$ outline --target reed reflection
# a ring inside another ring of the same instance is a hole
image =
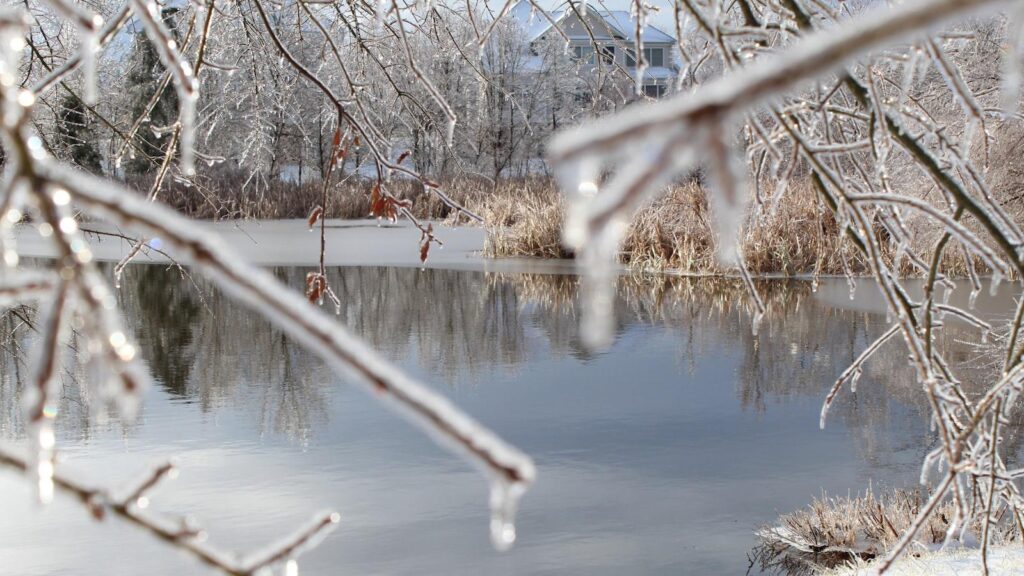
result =
[[[539,358],[592,359],[579,338],[577,307],[578,280],[574,276],[358,267],[330,269],[330,281],[343,302],[337,319],[391,358],[424,372],[428,380],[452,386],[484,384],[492,371],[513,370]],[[700,359],[714,358],[735,364],[735,399],[742,409],[761,413],[793,396],[820,400],[837,377],[869,343],[887,328],[884,315],[823,303],[807,281],[765,280],[758,285],[770,311],[756,336],[751,329],[751,311],[742,285],[727,279],[623,277],[619,282],[615,311],[619,339],[634,331],[665,330],[678,340],[679,375],[686,378]],[[271,432],[303,439],[329,418],[329,390],[338,384],[320,362],[264,321],[178,268],[138,265],[126,269],[119,293],[122,307],[157,383],[169,394],[213,412],[227,406],[243,410],[260,433]],[[859,434],[869,454],[886,450],[895,407],[926,414],[925,400],[913,387],[901,341],[894,340],[867,365],[855,394],[845,392],[829,417]],[[24,365],[19,353],[32,331],[14,314],[1,317],[6,341],[0,352],[2,366],[0,431],[7,437],[21,434],[17,400]],[[87,433],[89,425],[87,402],[66,386],[64,426]],[[952,327],[940,346],[962,348],[961,357],[978,356],[968,332]],[[299,291],[303,285],[305,270],[281,267],[274,274]],[[603,354],[614,356],[620,353],[615,346]]]

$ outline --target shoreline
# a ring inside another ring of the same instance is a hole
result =
[[[326,228],[327,246],[325,261],[326,266],[383,266],[546,274],[578,274],[576,260],[569,258],[550,258],[534,256],[496,256],[487,254],[488,236],[494,233],[484,226],[448,226],[444,220],[427,220],[435,226],[445,246],[433,248],[426,262],[420,263],[418,250],[420,231],[407,221],[377,223],[374,219],[328,219]],[[319,266],[319,228],[310,230],[305,219],[242,220],[197,220],[196,224],[214,231],[249,263],[261,266]],[[113,225],[102,222],[90,222],[81,224],[81,230],[89,240],[95,260],[114,262],[121,260],[131,249],[130,234]],[[621,275],[700,279],[742,280],[738,273],[714,271],[694,272],[676,268],[632,268],[624,264],[619,267]],[[31,224],[18,224],[13,231],[20,255],[27,258],[54,258],[55,253],[47,240],[41,237]],[[750,274],[755,280],[790,280],[839,279],[847,276],[836,274],[768,272]],[[146,264],[168,264],[173,262],[172,257],[158,248],[143,249],[131,263]],[[854,281],[871,280],[871,275],[853,275]]]
[[[950,550],[931,550],[923,552],[917,557],[907,556],[893,564],[886,574],[890,576],[981,576],[983,573],[980,550],[976,548],[965,549],[961,548]],[[992,548],[989,552],[989,576],[1012,576],[1020,574],[1021,568],[1024,564],[1024,547],[1007,545]],[[826,571],[822,576],[868,576],[876,573],[872,562]]]

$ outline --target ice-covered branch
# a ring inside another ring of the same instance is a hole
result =
[[[221,286],[227,293],[266,317],[327,361],[329,365],[363,383],[368,391],[390,403],[444,444],[463,454],[495,482],[508,485],[528,486],[536,475],[531,460],[463,413],[446,399],[402,373],[339,325],[292,291],[284,287],[269,273],[245,263],[214,237],[195,226],[186,218],[158,204],[149,203],[116,185],[46,161],[40,163],[40,173],[68,188],[77,205],[93,214],[150,237],[159,237],[180,259],[197,267]]]
[[[68,475],[58,472],[52,473],[52,486],[56,491],[70,496],[86,508],[91,516],[100,522],[108,516],[116,517],[138,527],[223,573],[233,576],[254,576],[271,567],[294,562],[297,556],[315,547],[340,522],[340,515],[332,512],[317,515],[311,522],[293,535],[242,560],[213,546],[208,540],[206,532],[186,517],[179,519],[148,513],[150,501],[146,493],[164,478],[173,477],[176,469],[170,464],[164,464],[142,478],[138,486],[126,496],[118,497],[109,490],[89,487]],[[26,473],[31,471],[32,461],[0,445],[0,465]]]

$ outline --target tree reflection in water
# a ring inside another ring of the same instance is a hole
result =
[[[578,279],[574,276],[356,267],[330,269],[328,278],[342,301],[338,319],[384,354],[406,365],[414,361],[433,380],[455,386],[481,382],[488,370],[514,370],[541,353],[587,361],[590,357],[579,337],[577,310]],[[228,405],[246,410],[259,430],[305,439],[330,417],[326,390],[335,380],[319,361],[260,318],[230,302],[207,283],[194,280],[175,268],[140,265],[127,268],[119,293],[123,310],[155,378],[166,392],[211,412]],[[750,329],[751,310],[740,283],[725,279],[646,278],[622,277],[614,311],[619,339],[633,330],[667,330],[677,337],[680,371],[692,371],[699,357],[734,353],[736,398],[744,410],[763,412],[790,396],[819,401],[843,369],[887,327],[883,315],[823,303],[807,281],[763,280],[759,287],[771,312],[755,336]],[[901,425],[891,412],[893,402],[927,413],[924,397],[915,390],[901,342],[893,341],[868,364],[855,394],[843,394],[832,415],[861,438],[858,444],[868,458],[891,449],[901,435],[888,433],[888,427]],[[4,335],[14,334],[0,351],[2,365],[0,430],[7,437],[22,434],[17,400],[23,368],[17,350],[32,333],[10,312],[1,318]],[[89,434],[88,399],[65,396],[61,409],[63,429]],[[978,351],[964,341],[977,340],[976,334],[954,327],[944,332],[947,357],[974,357]],[[305,270],[279,267],[275,275],[301,291]]]

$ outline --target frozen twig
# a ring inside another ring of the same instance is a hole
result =
[[[53,486],[57,491],[72,497],[86,508],[92,517],[99,521],[109,516],[117,517],[150,533],[159,539],[187,553],[211,567],[231,576],[253,576],[270,567],[290,561],[302,553],[316,546],[340,522],[340,516],[333,512],[318,515],[309,525],[304,527],[293,536],[262,551],[253,553],[249,558],[240,561],[235,554],[223,552],[209,543],[206,532],[192,522],[147,513],[150,503],[146,493],[162,479],[173,476],[174,468],[172,464],[163,464],[141,479],[138,486],[126,496],[118,497],[104,489],[88,487],[67,475],[57,472],[52,475]],[[29,472],[31,468],[30,460],[0,445],[0,464],[22,472]]]

